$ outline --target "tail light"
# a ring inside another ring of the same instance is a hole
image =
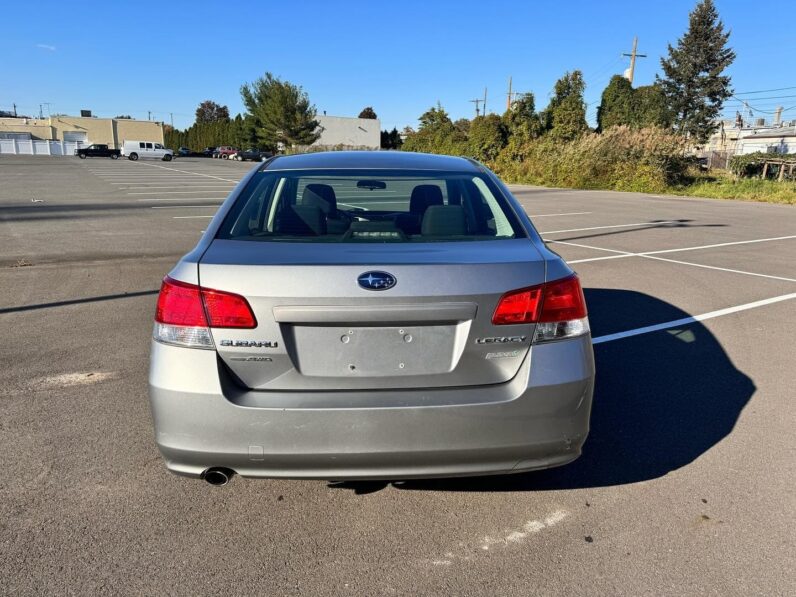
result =
[[[171,279],[167,276],[163,281],[158,299],[155,318],[154,339],[163,343],[189,347],[213,349],[214,345],[209,328],[240,328],[249,329],[257,326],[256,320],[246,299],[236,294],[203,288],[199,286]]]
[[[497,306],[492,319],[493,325],[523,324],[536,323],[534,343],[578,336],[590,332],[589,327],[585,299],[577,276],[573,275],[568,277],[532,287],[512,291],[502,296]]]

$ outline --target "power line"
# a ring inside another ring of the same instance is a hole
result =
[[[747,95],[760,93],[764,93],[796,89],[796,86],[787,87],[774,89],[761,90],[744,92],[737,92],[734,94],[735,96],[740,95]]]
[[[783,99],[792,98],[796,97],[796,94],[790,94],[792,95],[772,96],[759,97],[751,98],[747,98],[753,101],[757,101],[775,99]],[[743,98],[741,98],[742,100],[743,102]]]
[[[732,97],[742,102],[744,109],[750,109],[750,110],[766,114],[771,114],[771,115],[775,114],[778,110],[769,111],[771,110],[765,110],[751,105],[745,100],[741,98],[737,98],[734,94]],[[793,106],[783,110],[781,111],[784,112],[796,108],[796,106]]]

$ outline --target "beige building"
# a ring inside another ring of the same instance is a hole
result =
[[[0,139],[35,140],[51,140],[55,141],[106,144],[113,148],[120,148],[125,140],[139,140],[164,143],[163,123],[159,122],[104,118],[60,116],[53,116],[45,119],[29,118],[0,118]]]

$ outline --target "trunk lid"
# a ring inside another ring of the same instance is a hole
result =
[[[258,323],[255,329],[212,329],[212,334],[220,358],[247,388],[266,390],[367,390],[485,385],[505,382],[514,377],[529,349],[534,330],[531,324],[492,326],[491,319],[499,299],[505,292],[545,282],[545,262],[529,239],[401,244],[333,244],[215,240],[199,262],[199,281],[203,287],[241,294],[249,301]],[[396,280],[394,287],[378,292],[361,288],[357,278],[368,272],[389,272]]]

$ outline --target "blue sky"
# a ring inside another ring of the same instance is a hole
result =
[[[417,116],[439,100],[454,118],[474,116],[474,105],[468,101],[488,91],[488,109],[500,113],[505,109],[508,78],[513,75],[514,90],[534,92],[538,109],[545,106],[555,80],[568,70],[579,69],[585,73],[588,114],[592,121],[601,93],[611,75],[621,73],[628,63],[619,54],[630,51],[634,34],[639,37],[639,51],[650,56],[637,62],[635,85],[651,84],[660,67],[659,59],[685,30],[694,0],[526,2],[482,1],[301,2],[126,2],[80,3],[40,1],[8,18],[4,32],[4,58],[0,64],[0,109],[9,110],[15,101],[19,112],[38,115],[40,102],[50,102],[49,111],[76,114],[83,107],[102,117],[129,114],[138,119],[170,120],[181,128],[191,124],[197,104],[206,98],[228,105],[233,114],[243,110],[238,88],[268,71],[303,86],[320,112],[355,117],[364,106],[373,105],[385,128],[417,125]],[[730,70],[737,93],[796,86],[796,31],[788,2],[770,1],[716,0],[738,57]],[[778,103],[793,108],[784,118],[796,119],[796,89],[747,96],[752,106],[770,113]]]

